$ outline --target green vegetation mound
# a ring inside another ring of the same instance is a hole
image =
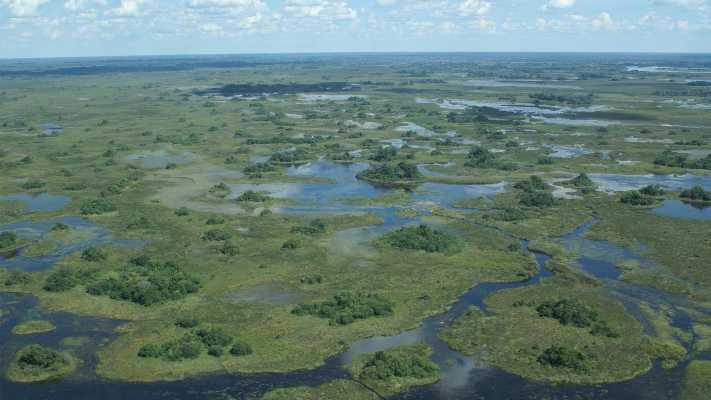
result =
[[[556,368],[564,368],[571,369],[579,373],[585,373],[589,368],[587,361],[587,357],[583,354],[571,348],[559,346],[552,346],[544,351],[537,359],[540,364]]]
[[[199,280],[193,276],[185,272],[175,264],[171,262],[162,263],[143,260],[135,261],[116,274],[103,279],[87,287],[87,293],[98,296],[107,296],[115,300],[128,301],[142,305],[147,306],[184,298],[188,295],[197,292],[200,286]]]
[[[11,364],[8,370],[8,377],[11,381],[26,383],[41,382],[58,379],[72,372],[77,363],[69,356],[58,352],[52,349],[37,345],[30,345],[20,350]]]
[[[30,321],[26,321],[17,325],[12,329],[12,333],[16,335],[28,335],[49,332],[55,330],[56,328],[51,322],[43,320],[32,320]]]
[[[707,202],[711,202],[711,192],[707,192],[700,186],[694,186],[692,189],[685,190],[680,193],[680,197],[685,200]]]
[[[422,175],[414,164],[406,162],[401,162],[397,164],[382,164],[368,169],[362,172],[357,175],[358,178],[364,180],[378,184],[389,185],[406,185],[415,183],[422,179]]]
[[[198,358],[205,352],[210,355],[215,357],[219,357],[226,353],[226,348],[230,346],[229,353],[234,356],[243,356],[252,354],[252,349],[247,343],[237,340],[223,331],[221,328],[208,328],[194,329],[179,338],[171,340],[158,344],[149,344],[142,347],[139,351],[137,355],[142,358],[151,358],[160,359],[173,362]],[[176,323],[177,326],[186,328],[193,327],[192,323],[185,324],[182,320]]]
[[[321,303],[309,304],[300,304],[292,310],[292,314],[300,316],[311,315],[330,320],[331,325],[346,325],[357,321],[379,316],[387,316],[393,314],[393,306],[390,301],[376,294],[370,294],[345,292],[335,295],[333,299]]]
[[[385,235],[382,239],[383,242],[392,247],[405,250],[421,250],[432,253],[436,252],[443,253],[455,250],[459,247],[459,242],[456,237],[445,232],[436,230],[424,224],[416,227],[404,227]]]

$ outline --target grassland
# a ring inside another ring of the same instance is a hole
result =
[[[517,115],[461,123],[465,110],[448,109],[435,102],[416,102],[416,98],[528,103],[539,89],[470,87],[463,84],[462,71],[429,65],[447,79],[424,79],[431,72],[377,66],[277,64],[253,68],[137,73],[110,77],[101,75],[0,78],[0,195],[21,193],[63,195],[72,200],[58,211],[29,211],[22,201],[0,201],[0,225],[25,222],[54,224],[60,218],[80,216],[87,225],[39,233],[32,229],[18,229],[18,241],[0,250],[0,266],[13,265],[8,253],[22,248],[22,256],[35,259],[57,255],[58,261],[48,269],[20,275],[0,268],[0,290],[33,294],[44,310],[123,320],[111,341],[99,349],[96,370],[101,377],[130,382],[174,381],[209,373],[285,372],[318,367],[359,339],[408,331],[455,302],[462,293],[481,283],[522,281],[538,272],[533,257],[521,251],[520,239],[531,240],[530,248],[553,256],[553,277],[533,286],[494,294],[486,302],[491,314],[472,309],[442,335],[455,349],[537,382],[593,384],[622,381],[646,372],[657,358],[674,365],[685,353],[662,310],[640,307],[655,320],[656,332],[650,333],[609,293],[603,283],[575,271],[570,264],[577,255],[563,248],[555,238],[592,219],[599,220],[587,236],[638,250],[659,266],[651,271],[633,263],[621,265],[624,281],[688,296],[703,308],[711,302],[711,282],[706,268],[711,246],[708,221],[691,221],[653,215],[648,208],[621,205],[618,194],[579,190],[560,183],[582,173],[711,175],[711,171],[658,166],[653,160],[664,150],[684,151],[704,148],[711,139],[707,130],[681,126],[711,126],[710,114],[664,102],[658,92],[686,89],[681,83],[624,79],[624,73],[608,66],[608,78],[577,80],[583,91],[594,93],[594,103],[616,110],[591,117],[624,120],[607,127],[546,124]],[[371,163],[384,144],[406,141],[389,162],[432,165],[433,176],[417,176],[417,181],[468,186],[452,208],[429,200],[414,204],[409,190],[361,192],[355,177],[318,177],[296,174],[289,163],[278,162],[262,173],[248,168],[274,155],[298,152],[299,163],[327,159]],[[100,282],[120,276],[141,255],[159,263],[174,262],[181,271],[200,282],[197,291],[147,305],[86,291]],[[182,361],[138,357],[141,347],[175,340],[186,334],[177,319],[195,319],[201,326],[218,328],[252,347],[253,353],[242,356],[202,354]],[[321,83],[326,75],[330,81],[364,82],[354,99],[312,101],[296,93],[233,99],[195,94],[228,83]],[[335,326],[328,319],[291,313],[298,304],[320,304],[343,292],[375,294],[393,304],[392,313]],[[394,217],[431,224],[457,238],[456,252],[429,252],[377,245]],[[618,337],[605,337],[537,315],[539,303],[576,297],[595,310]],[[374,394],[355,382],[343,380],[323,385],[273,391],[266,398],[372,398]],[[321,212],[289,213],[290,207],[310,207],[325,196],[298,201],[306,185],[347,186],[331,207],[362,207],[355,213]],[[537,358],[549,347],[562,345],[588,356],[586,373],[541,365]],[[521,191],[513,186],[535,175],[544,178],[547,193],[564,194],[547,207],[521,205]],[[275,185],[278,190],[294,189],[260,202],[235,202],[226,186],[243,184]],[[708,320],[691,311],[698,348],[708,348]],[[475,141],[493,152],[495,162],[473,166],[470,151]],[[508,183],[503,193],[483,197],[474,195],[478,184]],[[575,158],[550,158],[552,145],[586,150]],[[66,128],[59,136],[43,136],[38,125],[53,121]],[[437,380],[433,379],[379,387],[385,394]],[[418,124],[432,134],[403,131],[407,123]],[[382,123],[382,128],[370,129],[344,121]],[[100,260],[82,255],[88,246],[102,253]],[[324,230],[303,230],[317,218],[324,224]],[[577,73],[588,68],[577,63],[568,67]],[[491,73],[483,66],[466,74]],[[60,279],[62,290],[48,289]]]

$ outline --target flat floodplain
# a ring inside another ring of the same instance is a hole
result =
[[[170,68],[181,60],[171,57],[145,64],[138,58],[119,61],[136,65],[128,72],[110,72],[86,58],[81,76],[51,63],[1,61],[0,99],[0,397],[84,399],[115,391],[140,400],[168,397],[203,399],[219,392],[226,398],[303,399],[449,399],[498,398],[699,399],[706,393],[711,330],[711,87],[699,83],[710,60],[680,55],[635,56],[622,54],[536,57],[470,55],[351,55],[342,58],[250,56],[250,62],[226,67]]]

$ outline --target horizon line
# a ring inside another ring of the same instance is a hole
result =
[[[293,52],[241,52],[233,53],[229,52],[221,53],[141,53],[126,55],[94,55],[72,56],[47,56],[25,57],[0,57],[0,61],[23,60],[49,60],[72,59],[107,58],[158,57],[189,57],[212,56],[265,56],[288,55],[378,55],[416,55],[439,54],[572,54],[570,55],[581,54],[602,55],[604,54],[617,55],[711,55],[711,52],[680,52],[658,51],[555,51],[530,50],[526,51],[328,51],[306,52],[297,51]]]

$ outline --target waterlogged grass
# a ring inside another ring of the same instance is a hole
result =
[[[692,361],[687,367],[685,373],[683,387],[680,396],[680,400],[700,400],[707,399],[709,394],[711,391],[711,361]]]
[[[261,400],[316,400],[331,399],[354,400],[376,400],[381,399],[377,395],[360,384],[356,382],[348,380],[335,380],[317,387],[308,387],[304,386],[293,388],[273,390],[265,394]]]

